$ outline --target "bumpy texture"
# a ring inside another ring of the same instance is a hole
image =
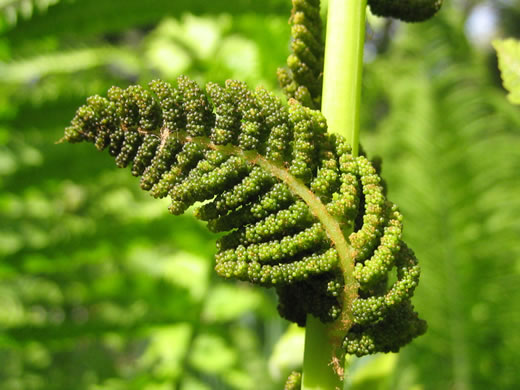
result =
[[[292,0],[293,8],[289,22],[291,26],[291,53],[287,60],[288,69],[278,68],[278,80],[287,97],[296,99],[303,105],[312,108],[320,108],[321,104],[322,78],[324,55],[322,24],[320,13],[320,0]]]
[[[420,22],[428,19],[435,15],[442,6],[443,0],[368,0],[368,3],[373,14],[380,16],[396,18],[406,22]]]
[[[359,355],[381,351],[395,351],[425,330],[425,324],[414,312],[410,300],[419,278],[419,269],[414,255],[402,241],[402,217],[396,207],[386,199],[379,174],[371,162],[364,156],[354,157],[350,148],[341,137],[329,134],[322,114],[291,99],[288,106],[263,88],[250,92],[242,82],[228,81],[225,87],[209,83],[205,94],[195,82],[180,76],[177,89],[166,82],[152,81],[149,91],[137,86],[122,89],[113,86],[106,97],[92,96],[77,112],[63,139],[71,142],[91,141],[99,150],[108,149],[119,167],[131,166],[132,175],[141,177],[140,186],[154,197],[171,197],[170,213],[180,214],[199,201],[195,214],[214,232],[228,232],[217,242],[216,271],[222,276],[275,288],[280,298],[279,311],[284,317],[303,326],[309,313],[325,322],[338,318],[342,308],[343,276],[339,266],[338,253],[327,229],[305,201],[297,195],[286,177],[313,192],[313,201],[324,205],[328,213],[339,223],[355,254],[355,277],[359,284],[359,296],[353,303],[354,325],[343,342],[347,352]],[[389,284],[389,271],[397,269],[395,282]]]
[[[289,21],[291,25],[291,37],[290,46],[291,52],[287,60],[287,68],[279,68],[277,74],[279,83],[287,97],[295,99],[305,106],[316,109],[321,107],[324,54],[323,29],[320,13],[320,0],[292,0],[293,7]],[[375,15],[396,18],[406,22],[418,22],[426,20],[435,15],[442,6],[443,0],[368,0],[368,4]]]
[[[284,390],[300,390],[301,388],[301,383],[302,377],[301,373],[293,371],[290,375],[287,380],[284,387]]]

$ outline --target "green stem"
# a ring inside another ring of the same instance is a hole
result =
[[[335,373],[331,363],[332,358],[335,354],[334,348],[328,337],[327,326],[313,316],[308,314],[306,322],[306,327],[304,356],[302,386],[302,390],[328,390],[343,389],[342,379]]]
[[[327,120],[329,129],[344,136],[352,146],[354,155],[358,154],[361,93],[361,86],[363,62],[363,52],[365,33],[366,7],[367,0],[329,0],[329,8],[328,13],[323,84],[322,111]]]
[[[329,129],[344,136],[352,146],[354,156],[358,154],[359,146],[361,91],[367,0],[329,0],[323,81],[322,111],[327,120]],[[309,314],[307,318],[302,385],[302,390],[320,390],[343,389],[342,381],[331,366],[332,358],[336,356],[335,346],[331,343],[329,338],[336,324],[324,324]],[[349,275],[354,266],[351,255],[348,264],[343,264],[342,270],[345,274],[345,290],[341,329],[348,331],[352,323],[350,306],[357,293],[356,279]]]

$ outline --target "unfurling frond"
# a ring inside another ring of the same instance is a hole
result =
[[[352,304],[353,324],[343,343],[347,352],[359,355],[381,351],[394,351],[425,330],[424,322],[418,319],[410,300],[419,278],[419,269],[414,255],[402,241],[402,217],[396,207],[386,199],[379,173],[365,156],[353,157],[350,147],[341,137],[329,134],[323,114],[302,105],[292,98],[287,106],[265,89],[249,90],[242,82],[228,81],[224,87],[209,82],[204,93],[195,82],[185,77],[180,77],[176,88],[165,82],[152,81],[149,91],[137,86],[109,89],[108,98],[93,96],[79,109],[63,137],[70,142],[90,141],[100,150],[108,149],[119,167],[131,166],[132,175],[141,177],[141,187],[156,197],[171,197],[170,212],[179,214],[200,201],[195,213],[213,232],[227,232],[217,243],[216,270],[219,275],[275,288],[280,299],[279,310],[282,316],[301,325],[305,324],[307,313],[327,323],[339,318],[345,301],[341,259],[347,255],[338,246],[339,240],[348,241],[355,265],[354,275],[359,285],[358,296]],[[395,267],[398,281],[389,286],[388,274]]]

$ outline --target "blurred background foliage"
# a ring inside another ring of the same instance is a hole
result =
[[[201,82],[236,78],[277,91],[276,68],[283,65],[288,51],[289,0],[168,1],[164,0],[0,0],[0,388],[5,390],[126,389],[164,390],[245,389],[280,389],[288,372],[301,364],[302,330],[278,319],[274,294],[244,284],[223,282],[211,271],[215,237],[191,216],[171,217],[166,210],[167,201],[155,201],[138,189],[138,182],[125,170],[116,169],[110,157],[87,145],[55,145],[77,108],[91,94],[104,94],[111,85],[125,86],[161,78],[173,81],[178,74],[187,74]],[[414,302],[429,324],[429,332],[397,354],[352,359],[347,385],[353,389],[517,389],[520,385],[520,243],[520,110],[506,101],[490,42],[493,37],[520,36],[520,6],[517,1],[489,1],[451,0],[434,20],[414,26],[370,17],[366,57],[362,140],[369,154],[381,156],[391,198],[405,214],[407,240],[419,257],[424,274]]]

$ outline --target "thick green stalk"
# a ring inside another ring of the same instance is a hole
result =
[[[323,84],[322,111],[327,120],[329,129],[334,132],[343,135],[352,146],[354,155],[358,154],[362,72],[365,31],[366,10],[367,0],[329,0]]]
[[[361,99],[361,85],[365,31],[367,0],[329,0],[326,38],[323,93],[322,102],[322,111],[327,120],[329,129],[333,132],[343,135],[352,146],[354,155],[358,155],[359,143],[360,109]],[[332,360],[336,355],[335,347],[330,341],[330,334],[334,333],[333,327],[337,324],[325,325],[309,314],[307,318],[302,385],[302,390],[321,390],[342,389],[343,385],[338,373],[333,369]],[[351,302],[355,295],[357,288],[356,282],[352,275],[354,264],[351,260],[343,271],[345,275],[345,300],[342,317],[344,321],[343,330],[348,331],[352,323],[350,310]]]
[[[302,390],[328,390],[343,389],[342,379],[334,371],[332,364],[332,358],[335,354],[334,347],[330,342],[327,331],[328,327],[312,315],[307,315],[306,327],[302,386]]]

